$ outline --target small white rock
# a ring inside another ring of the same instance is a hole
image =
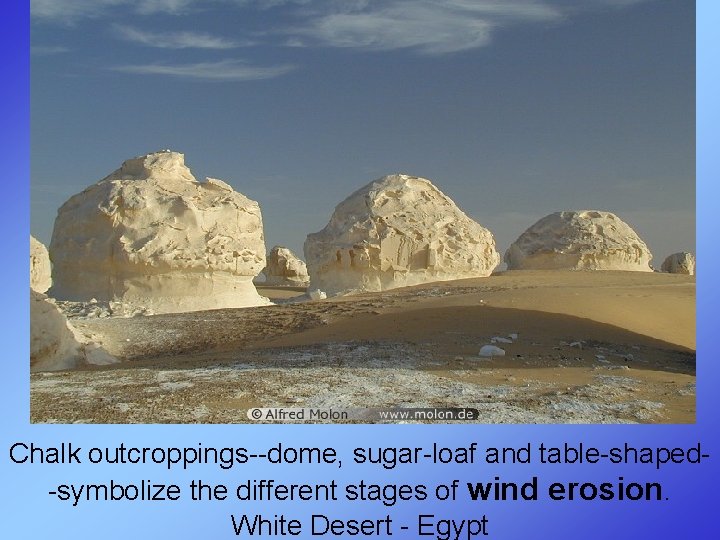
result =
[[[519,336],[518,333],[512,333],[508,335],[509,338],[514,341],[515,340],[517,340]]]
[[[498,347],[491,345],[484,345],[479,352],[479,356],[486,357],[505,356],[505,351]]]
[[[495,337],[491,338],[491,343],[496,343],[511,344],[512,340],[507,338],[499,337]]]
[[[325,299],[327,298],[327,294],[323,291],[322,291],[318,289],[317,290],[309,291],[308,294],[311,300],[316,301],[320,300]]]

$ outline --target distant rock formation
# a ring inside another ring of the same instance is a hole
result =
[[[690,252],[678,252],[667,257],[662,264],[661,269],[662,272],[682,274],[691,275],[695,275],[695,269],[696,263],[695,258]]]
[[[427,282],[484,276],[488,276],[500,262],[492,234],[461,211],[455,203],[426,179],[400,174],[383,177],[368,184],[351,195],[337,206],[327,226],[320,232],[309,234],[304,245],[304,250],[311,281],[310,290],[320,289],[329,295],[365,291],[378,291]]]
[[[289,249],[285,247],[276,245],[271,250],[266,259],[266,265],[262,272],[266,278],[265,283],[269,285],[292,286],[308,286],[309,278],[305,262],[300,259]]]
[[[506,251],[504,259],[509,269],[622,270],[652,272],[649,262],[653,258],[646,244],[639,237],[632,228],[615,215],[605,211],[586,210],[559,212],[546,216],[527,229]]]
[[[50,287],[52,282],[51,277],[51,266],[49,256],[46,247],[32,236],[30,236],[30,285],[31,289],[40,293],[45,293]]]
[[[140,308],[147,313],[165,313],[268,304],[267,300],[258,295],[252,281],[265,265],[265,250],[260,206],[222,181],[209,178],[199,183],[185,165],[183,154],[166,150],[127,160],[112,174],[69,199],[58,211],[49,251],[53,267],[52,295],[60,300],[85,301],[92,300],[121,302],[127,311]]]

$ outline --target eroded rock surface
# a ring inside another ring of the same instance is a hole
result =
[[[679,252],[671,255],[666,258],[661,267],[662,272],[682,274],[690,275],[694,275],[696,263],[695,258],[691,253],[685,252]]]
[[[43,294],[31,289],[30,294],[30,330],[30,358],[31,370],[55,370],[72,368],[83,359],[82,347],[67,320],[57,307]]]
[[[288,248],[281,246],[274,246],[268,255],[266,261],[266,266],[262,272],[265,277],[265,284],[271,285],[292,286],[308,286],[309,278],[305,262],[300,259]]]
[[[162,313],[260,305],[268,302],[258,295],[252,280],[265,266],[265,250],[261,213],[258,203],[235,191],[223,181],[209,178],[199,183],[184,163],[184,155],[167,150],[124,161],[120,169],[71,198],[59,209],[50,246],[50,258],[53,263],[53,286],[51,294],[60,300],[82,301],[119,302],[129,311],[140,309],[147,313]]]
[[[460,210],[450,198],[445,195],[427,179],[401,174],[386,176],[368,184],[351,195],[337,206],[328,224],[322,231],[308,235],[304,246],[305,256],[311,280],[310,290],[319,289],[331,295],[367,291],[378,291],[427,282],[488,276],[500,262],[492,234]]]
[[[51,266],[49,256],[46,247],[32,236],[30,236],[30,288],[40,293],[46,292],[51,287]]]
[[[510,247],[505,254],[505,261],[509,269],[523,269],[604,270],[652,271],[650,264],[652,255],[646,244],[629,225],[612,213],[604,211],[587,210],[558,212],[546,216],[527,229]]]

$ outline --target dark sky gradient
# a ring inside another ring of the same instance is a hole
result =
[[[504,4],[516,10],[469,19],[466,11],[449,11],[430,0],[357,3],[360,8],[348,13],[349,2],[272,2],[232,0],[198,3],[188,0],[118,1],[104,10],[106,1],[71,3],[67,0],[33,1],[31,232],[47,244],[57,209],[68,197],[115,170],[124,159],[167,147],[182,152],[197,178],[220,177],[262,205],[267,247],[281,243],[301,254],[305,235],[323,228],[336,204],[361,186],[384,174],[401,172],[428,177],[472,217],[494,232],[501,252],[527,227],[551,211],[592,208],[612,211],[631,224],[650,246],[658,266],[669,252],[695,249],[695,79],[694,2],[674,0],[568,2],[513,0]],[[179,31],[199,33],[210,48],[179,47]],[[160,66],[182,66],[183,75],[137,73]],[[463,9],[498,6],[499,2],[455,0]],[[139,31],[165,48],[133,42]],[[236,81],[211,78],[237,68]],[[486,23],[490,29],[483,42],[474,31]],[[478,24],[465,36],[469,20]],[[246,73],[247,65],[263,69]]]

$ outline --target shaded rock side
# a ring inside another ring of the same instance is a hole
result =
[[[427,282],[488,276],[500,262],[492,234],[460,210],[450,198],[445,195],[427,179],[401,174],[383,177],[368,184],[351,195],[337,206],[328,224],[322,231],[308,235],[303,248],[311,281],[310,290],[319,289],[332,295],[366,291],[379,291]]]
[[[123,302],[127,310],[137,307],[149,313],[166,313],[267,304],[267,300],[258,295],[252,280],[265,266],[265,251],[261,213],[258,203],[235,191],[223,181],[209,178],[199,183],[185,165],[183,153],[161,151],[125,161],[120,169],[71,198],[59,209],[49,250],[53,268],[53,296],[61,300],[84,301],[90,300]]]
[[[546,216],[527,229],[506,251],[504,259],[509,269],[612,270],[639,271],[651,272],[650,262],[652,255],[646,244],[629,225],[612,213],[604,211],[586,210],[559,212]]]

